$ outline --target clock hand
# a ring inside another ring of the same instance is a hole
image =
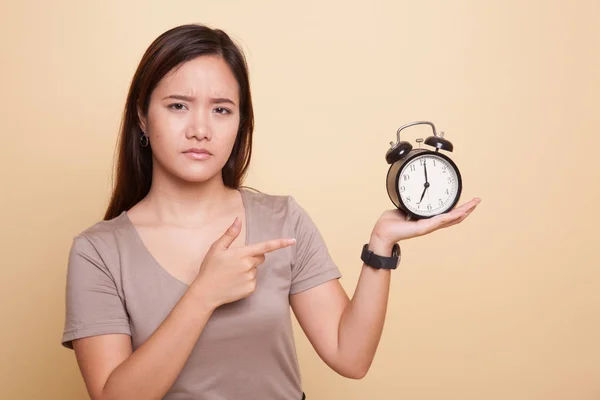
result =
[[[421,198],[422,201],[425,192],[430,185],[428,181],[428,177],[426,163],[426,159],[424,159],[423,162],[425,178],[425,189]],[[429,198],[429,192],[427,192],[428,196],[428,200]]]
[[[419,208],[420,206],[420,205],[424,197],[426,190],[427,192],[428,185],[426,184],[422,194],[420,200],[418,204],[419,204]]]
[[[418,203],[419,204],[418,208],[420,208],[420,205],[424,197],[427,190],[430,186],[429,182],[428,181],[427,171],[426,164],[426,160],[422,160],[425,162],[423,162],[425,177],[424,189],[422,194]]]
[[[422,201],[428,188],[430,187],[430,185],[427,181],[424,185],[424,189],[421,196],[419,203],[418,203],[420,207],[420,204]]]

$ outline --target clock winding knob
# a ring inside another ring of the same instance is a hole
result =
[[[425,144],[429,145],[436,148],[436,151],[441,149],[444,150],[451,152],[453,151],[453,146],[451,142],[443,138],[444,133],[440,131],[440,133],[434,136],[430,136],[425,140]]]

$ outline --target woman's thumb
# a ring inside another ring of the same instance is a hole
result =
[[[232,243],[233,243],[238,236],[241,230],[241,223],[238,217],[236,217],[233,223],[226,231],[217,241],[217,244],[219,248],[225,249],[229,248]]]

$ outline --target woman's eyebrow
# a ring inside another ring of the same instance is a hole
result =
[[[195,100],[195,98],[193,97],[183,95],[173,94],[168,96],[167,96],[162,99],[163,100],[169,99],[173,99],[187,101],[191,102]]]
[[[229,103],[235,106],[235,102],[228,98],[224,98],[220,97],[221,98],[212,98],[211,97],[210,102],[214,104],[221,103]]]
[[[185,95],[173,94],[163,98],[162,100],[171,99],[181,100],[184,101],[193,102],[195,99],[195,97],[187,96]],[[213,104],[224,103],[229,103],[235,106],[235,102],[228,98],[220,97],[216,98],[210,98],[210,102]]]

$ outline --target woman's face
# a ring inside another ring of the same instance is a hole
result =
[[[201,56],[183,64],[166,75],[159,83],[151,95],[147,116],[140,116],[142,128],[148,137],[152,148],[154,168],[159,168],[163,172],[188,182],[202,182],[210,179],[220,173],[232,151],[240,123],[238,83],[226,62],[218,56]]]

